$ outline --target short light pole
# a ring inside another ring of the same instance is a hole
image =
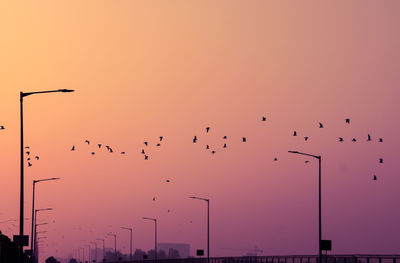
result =
[[[95,245],[95,257],[94,262],[97,262],[97,242],[90,242],[90,243]]]
[[[83,263],[85,260],[85,252],[84,254],[85,248],[84,247],[80,247],[81,250],[82,248],[82,251],[83,255],[82,253]]]
[[[37,226],[42,225],[48,224],[49,223],[36,224],[37,214],[38,212],[45,211],[49,211],[54,209],[52,208],[44,208],[42,209],[38,209],[34,210],[34,220],[33,220],[35,224],[34,225],[34,230],[33,235],[35,239],[35,243],[36,242]],[[33,244],[32,258],[33,258],[35,262],[37,261],[36,252],[36,246],[37,245]]]
[[[84,246],[88,247],[88,256],[89,254],[88,259],[90,263],[91,261],[91,246],[90,245],[86,245]]]
[[[49,179],[33,180],[33,190],[32,207],[32,217],[31,222],[32,220],[31,233],[31,250],[33,254],[34,237],[33,234],[35,219],[34,215],[35,199],[35,187],[36,183],[42,182],[45,181],[57,180],[61,178],[47,178]]]
[[[318,246],[319,252],[319,263],[322,263],[322,251],[321,247],[322,239],[322,226],[321,207],[321,158],[322,160],[321,156],[314,155],[300,152],[296,151],[287,151],[290,153],[296,154],[303,155],[315,158],[318,160],[319,166],[319,182],[318,184],[319,188],[318,192],[319,192],[319,232],[318,236],[319,242]]]
[[[101,241],[102,241],[103,245],[103,251],[102,253],[103,257],[103,261],[105,258],[105,240],[103,239],[95,239]]]
[[[38,257],[37,250],[38,248],[36,240],[37,241],[36,239],[35,241],[33,255],[34,262],[37,263],[38,261]],[[37,224],[35,222],[34,232],[35,230],[35,240],[37,237],[37,227],[42,225],[46,225],[48,224],[46,221],[45,223],[41,223]],[[36,213],[39,210],[35,210]]]
[[[114,247],[115,261],[117,261],[117,254],[116,243],[117,235],[116,234],[108,233],[107,235],[115,237],[114,238]]]
[[[66,92],[72,92],[75,90],[63,89],[56,90],[45,91],[31,92],[20,92],[20,230],[19,234],[20,238],[20,243],[18,244],[19,248],[19,256],[18,258],[20,263],[22,263],[23,259],[23,244],[22,242],[24,234],[24,177],[24,141],[23,134],[24,136],[23,123],[23,98],[31,95],[38,94],[48,93],[61,92],[65,93]]]
[[[128,227],[121,227],[122,229],[129,230],[130,232],[130,261],[132,261],[132,233],[133,229]]]
[[[209,216],[210,209],[209,208],[209,199],[203,198],[193,196],[188,198],[201,200],[207,202],[207,262],[209,263],[210,261],[210,248],[209,243],[210,245],[209,239],[210,241],[209,234],[210,230],[209,223],[210,223]]]
[[[157,219],[153,218],[145,217],[143,217],[143,219],[153,221],[155,224],[155,262],[157,262]]]

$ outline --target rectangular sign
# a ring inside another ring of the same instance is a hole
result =
[[[196,250],[196,255],[199,256],[204,256],[204,250]]]
[[[22,241],[22,245],[24,246],[28,246],[29,242],[29,237],[28,235],[24,235]],[[19,245],[21,245],[21,243],[20,236],[18,235],[14,235],[13,238],[13,242]]]
[[[330,240],[321,240],[321,250],[330,251],[332,250],[332,241]]]

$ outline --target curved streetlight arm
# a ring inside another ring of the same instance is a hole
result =
[[[314,158],[319,159],[322,157],[320,156],[314,155],[300,152],[296,151],[287,151],[290,153],[302,155],[309,156]]]
[[[74,92],[74,90],[64,89],[60,89],[56,90],[45,91],[31,92],[25,92],[27,93],[22,92],[20,93],[22,98],[23,97],[24,97],[35,94],[49,93],[62,92]]]
[[[203,198],[193,196],[188,198],[201,200],[208,202],[209,202],[209,199]]]

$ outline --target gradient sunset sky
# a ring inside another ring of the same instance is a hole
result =
[[[255,246],[264,250],[263,255],[317,253],[318,164],[315,160],[289,154],[287,150],[297,150],[323,156],[323,239],[333,239],[333,253],[398,253],[400,241],[399,177],[400,43],[400,0],[275,1],[218,0],[190,1],[47,1],[1,1],[0,9],[0,122],[6,129],[0,131],[0,220],[19,219],[19,92],[72,88],[76,93],[37,95],[25,98],[25,143],[41,159],[26,169],[25,214],[30,217],[33,179],[61,177],[60,181],[37,184],[36,208],[52,207],[55,211],[39,213],[38,222],[48,222],[46,248],[41,255],[67,257],[78,247],[104,237],[107,247],[113,247],[113,239],[105,236],[110,231],[118,234],[117,249],[129,253],[129,234],[121,226],[134,227],[134,248],[151,249],[153,245],[153,225],[141,217],[159,218],[159,242],[191,243],[192,249],[206,249],[206,203],[187,198],[194,195],[211,199],[211,256],[242,255]],[[18,222],[0,224],[3,233],[11,236],[18,233]],[[113,146],[114,154],[96,150],[96,143]],[[144,141],[149,141],[149,160],[143,160]],[[161,147],[155,147],[159,136],[165,136]],[[206,144],[216,151],[215,156],[205,149]],[[30,235],[30,221],[26,221],[25,232]],[[228,136],[226,149],[222,148],[224,135]],[[194,135],[200,139],[196,144],[191,143]],[[373,142],[367,142],[367,134],[371,134]],[[205,133],[205,126],[211,126],[210,133]],[[74,152],[69,151],[73,144],[78,149]],[[261,116],[267,116],[267,122],[261,122]],[[345,124],[345,118],[351,118],[351,124]],[[378,164],[378,158],[384,158],[384,164]],[[337,141],[338,136],[344,138],[343,144]],[[319,121],[325,125],[323,129],[318,128]],[[93,143],[85,146],[86,138]],[[291,136],[295,129],[298,137]]]

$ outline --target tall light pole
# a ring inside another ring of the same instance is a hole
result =
[[[33,211],[35,211],[34,214],[34,223],[35,221],[34,227],[34,231],[33,235],[35,238],[35,243],[36,241],[36,232],[37,234],[36,230],[37,226],[42,225],[48,224],[49,223],[36,224],[37,213],[42,211],[46,211],[53,210],[53,208],[45,208],[41,209],[37,209]],[[33,246],[32,257],[35,261],[36,262],[37,258],[36,260],[36,255],[35,251],[36,245],[34,244]]]
[[[121,227],[122,229],[129,230],[130,232],[130,261],[132,261],[132,230],[134,229],[127,227]]]
[[[58,90],[31,92],[23,93],[25,92],[20,92],[20,232],[19,237],[20,235],[19,252],[19,262],[23,262],[23,246],[24,226],[24,170],[24,143],[23,134],[24,136],[23,127],[23,98],[31,95],[38,94],[46,93],[63,92],[72,92],[75,90],[63,89],[58,89]]]
[[[84,254],[85,248],[84,247],[80,247],[81,250],[82,248],[82,253],[83,263],[85,260],[85,252]]]
[[[97,242],[90,242],[90,243],[95,245],[95,258],[94,262],[97,262]]]
[[[99,240],[103,242],[103,251],[102,253],[103,257],[103,261],[105,258],[105,240],[103,239],[97,239],[95,240]]]
[[[157,262],[157,219],[153,218],[145,217],[143,217],[143,219],[153,221],[155,224],[155,262]]]
[[[321,156],[314,155],[300,152],[296,151],[287,151],[290,153],[308,156],[311,157],[318,159],[319,167],[319,181],[318,186],[319,184],[319,191],[318,189],[319,195],[319,235],[318,233],[319,238],[319,242],[318,246],[319,252],[319,263],[322,263],[322,251],[321,247],[322,237],[322,227],[321,208],[321,158],[322,160]]]
[[[117,235],[116,234],[108,233],[107,235],[115,237],[114,238],[114,246],[115,250],[114,248],[115,252],[114,250],[115,257],[115,261],[117,261],[117,256],[116,243]]]
[[[207,202],[207,262],[209,263],[210,261],[210,257],[209,240],[209,222],[210,222],[209,217],[209,211],[210,213],[209,206],[209,199],[203,198],[193,196],[188,198],[202,200]]]
[[[32,217],[31,238],[31,253],[33,253],[33,239],[34,241],[33,231],[35,219],[34,215],[35,199],[35,187],[36,183],[42,182],[45,181],[57,180],[61,178],[47,178],[49,179],[33,180],[33,190],[32,207]]]

